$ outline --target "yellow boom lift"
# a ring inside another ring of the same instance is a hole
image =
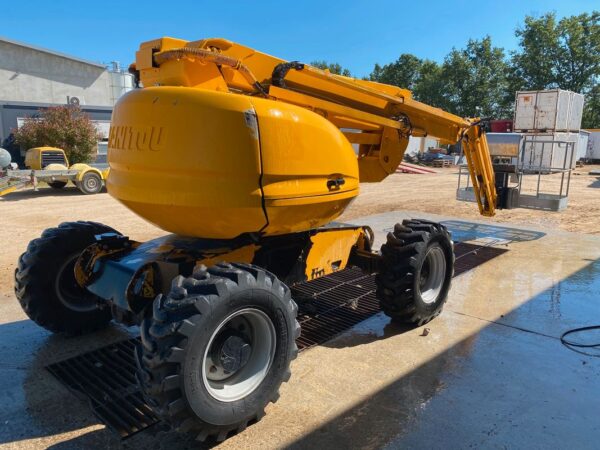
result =
[[[137,350],[138,380],[151,407],[176,429],[221,440],[261,418],[266,404],[277,399],[279,386],[290,377],[290,361],[297,356],[297,307],[287,287],[353,266],[377,275],[377,293],[382,310],[394,320],[420,325],[439,315],[447,296],[455,262],[450,234],[442,224],[423,220],[408,220],[396,225],[379,252],[372,250],[373,234],[370,228],[333,222],[359,193],[359,182],[379,182],[396,171],[411,136],[435,136],[445,143],[462,143],[480,213],[491,217],[497,205],[494,175],[481,120],[461,118],[414,100],[406,89],[335,75],[298,62],[288,62],[221,38],[190,42],[169,37],[142,43],[131,68],[140,87],[122,97],[114,108],[107,155],[111,169],[107,184],[109,193],[139,215],[172,234],[140,244],[105,225],[91,222],[65,223],[43,232],[19,259],[16,280],[16,295],[30,318],[53,332],[81,334],[104,327],[112,320],[141,327],[141,344]]]

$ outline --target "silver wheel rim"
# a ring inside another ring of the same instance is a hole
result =
[[[88,191],[94,191],[98,188],[99,182],[97,178],[93,176],[88,176],[84,182],[85,186]]]
[[[427,304],[431,304],[436,302],[442,289],[446,275],[446,259],[445,254],[442,248],[439,244],[434,244],[427,251],[423,265],[420,272],[420,279],[418,285],[423,302]]]
[[[75,253],[67,258],[64,263],[60,266],[56,276],[54,286],[57,297],[61,303],[71,310],[84,313],[93,311],[97,309],[96,299],[77,284],[74,273],[74,264],[81,253]]]
[[[270,318],[263,312],[255,308],[246,308],[232,314],[222,321],[213,333],[206,348],[202,364],[202,377],[204,385],[210,395],[217,400],[224,402],[232,402],[244,398],[253,392],[265,378],[270,368],[274,358],[276,346],[276,339],[275,328]]]

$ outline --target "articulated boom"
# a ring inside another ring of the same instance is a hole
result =
[[[388,85],[336,75],[302,63],[286,61],[224,39],[206,39],[192,42],[171,38],[162,38],[142,44],[137,54],[136,64],[131,67],[144,86],[181,86],[258,96],[307,108],[322,116],[341,129],[350,143],[359,144],[358,159],[360,182],[377,182],[394,173],[402,159],[410,136],[420,137],[433,136],[448,144],[462,142],[480,211],[482,215],[493,216],[496,205],[496,193],[492,166],[486,139],[478,119],[466,119],[414,100],[408,90]]]
[[[340,76],[296,62],[287,62],[219,38],[193,42],[164,38],[142,44],[131,70],[144,86],[121,97],[113,110],[108,148],[110,172],[106,185],[110,194],[142,217],[171,233],[146,242],[136,242],[112,228],[95,222],[68,222],[42,232],[21,257],[14,277],[16,297],[30,318],[55,333],[84,334],[107,326],[111,320],[139,327],[141,340],[135,351],[136,378],[150,408],[175,430],[193,434],[200,440],[223,440],[263,417],[265,407],[279,398],[279,386],[290,378],[290,363],[297,355],[301,329],[296,319],[300,307],[303,315],[319,315],[328,323],[336,323],[336,316],[349,317],[367,292],[363,285],[359,298],[342,298],[327,286],[323,300],[302,294],[302,284],[353,267],[373,276],[381,311],[395,321],[419,327],[441,314],[455,269],[452,236],[443,224],[419,219],[406,219],[394,225],[380,251],[373,248],[374,235],[369,227],[334,222],[359,193],[360,182],[378,182],[397,169],[411,136],[435,136],[447,143],[462,141],[481,214],[493,215],[497,194],[485,135],[477,119],[464,119],[413,100],[409,90]],[[315,285],[330,286],[347,275],[339,274]],[[358,144],[358,156],[351,144]]]

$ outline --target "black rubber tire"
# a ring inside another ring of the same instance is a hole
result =
[[[60,189],[64,188],[67,184],[67,182],[65,181],[53,181],[48,183],[49,186],[54,189]]]
[[[27,251],[20,256],[15,274],[15,294],[23,309],[34,322],[52,332],[70,335],[79,335],[89,333],[107,326],[112,318],[110,308],[98,308],[80,311],[71,308],[60,299],[57,289],[63,293],[63,299],[68,294],[71,298],[81,296],[90,306],[98,298],[77,285],[74,276],[69,274],[64,265],[77,254],[95,242],[95,234],[110,233],[118,233],[113,229],[100,223],[79,221],[62,223],[58,227],[46,229],[39,238],[32,240],[27,247]],[[62,290],[56,286],[60,280]]]
[[[419,219],[407,219],[401,224],[396,224],[393,233],[388,233],[387,242],[381,246],[382,262],[380,270],[376,277],[377,295],[382,311],[395,321],[419,326],[423,325],[439,315],[442,310],[448,294],[454,272],[454,252],[451,237],[446,227],[438,223]],[[421,296],[420,284],[422,280],[421,276],[428,252],[434,246],[441,247],[445,260],[445,269],[441,289],[433,301],[425,302]]]
[[[153,313],[142,322],[141,329],[142,344],[137,347],[136,356],[138,381],[147,401],[159,416],[180,432],[193,433],[200,442],[208,439],[222,441],[230,435],[241,431],[264,416],[264,408],[279,398],[279,386],[290,378],[290,361],[296,358],[298,351],[295,340],[300,336],[300,326],[296,320],[297,308],[288,287],[269,272],[254,265],[222,263],[208,269],[200,266],[189,279],[179,276],[174,279],[170,293],[166,296],[158,295],[153,304]],[[273,361],[265,378],[256,389],[241,399],[223,403],[211,396],[198,375],[198,369],[192,361],[204,361],[196,355],[203,355],[213,332],[225,318],[236,311],[252,306],[267,314],[275,328],[276,344]]]
[[[81,192],[87,195],[97,194],[102,191],[103,185],[102,179],[96,172],[88,171],[82,177],[81,181],[77,182],[77,186]]]

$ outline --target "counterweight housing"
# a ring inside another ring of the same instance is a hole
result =
[[[304,108],[268,99],[185,87],[151,87],[130,92],[119,101],[113,114],[109,144],[110,178],[107,185],[110,193],[135,212],[165,230],[186,236],[226,239],[246,233],[273,235],[308,230],[325,224],[335,219],[358,193],[359,181],[357,160],[351,145],[338,128],[321,116]]]

